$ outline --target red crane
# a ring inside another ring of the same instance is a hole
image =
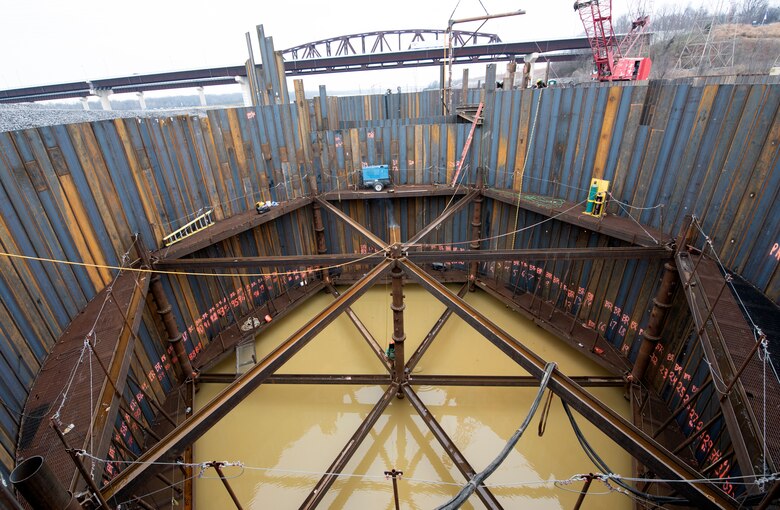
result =
[[[579,14],[585,29],[586,36],[590,41],[595,68],[595,78],[601,81],[613,81],[644,80],[648,78],[652,63],[651,58],[645,58],[624,56],[633,49],[634,45],[649,24],[649,16],[641,16],[632,22],[632,27],[628,34],[619,42],[614,33],[612,22],[612,0],[586,0],[574,2],[574,8]]]

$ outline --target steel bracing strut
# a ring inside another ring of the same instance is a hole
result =
[[[721,508],[735,506],[736,502],[710,482],[692,482],[705,478],[677,457],[563,374],[557,370],[553,373],[549,386],[552,391],[641,462],[663,478],[690,481],[674,486],[678,491],[701,508]],[[540,357],[495,325],[474,308],[453,294],[419,267],[408,261],[403,261],[403,267],[408,275],[474,328],[537,379],[542,379],[545,363]]]
[[[121,500],[127,499],[136,483],[144,472],[151,474],[163,468],[155,462],[172,461],[189,445],[198,439],[249,395],[270,376],[362,295],[390,268],[393,262],[388,260],[380,264],[367,273],[365,277],[354,285],[251,369],[224,390],[204,407],[200,409],[147,451],[112,480],[103,490],[104,497],[110,501],[114,498]]]

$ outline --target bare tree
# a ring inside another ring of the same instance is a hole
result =
[[[751,24],[755,22],[759,23],[763,20],[764,16],[767,12],[769,5],[767,0],[742,0],[736,4],[735,21],[742,23]]]

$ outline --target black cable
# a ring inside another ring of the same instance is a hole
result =
[[[579,427],[567,403],[561,400],[564,409],[572,426],[575,436],[588,457],[599,470],[606,474],[613,472],[590,445]],[[640,491],[618,478],[611,479],[619,486],[638,498],[646,500],[653,503],[670,504],[690,504],[689,500],[685,498],[666,496],[660,496],[647,493]]]
[[[508,441],[502,450],[498,455],[482,472],[475,474],[472,478],[459,492],[456,496],[446,503],[438,507],[437,510],[453,510],[459,508],[485,479],[491,475],[500,465],[512,450],[532,419],[539,406],[552,374],[556,366],[555,362],[549,362],[545,367],[545,371],[543,376],[536,396],[526,417],[518,429]]]

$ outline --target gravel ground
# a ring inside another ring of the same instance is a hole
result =
[[[142,118],[169,117],[175,115],[205,115],[204,109],[185,108],[172,110],[121,110],[105,111],[101,110],[57,109],[48,108],[42,105],[30,104],[0,104],[0,132],[12,131],[30,128],[104,120],[119,118]]]

